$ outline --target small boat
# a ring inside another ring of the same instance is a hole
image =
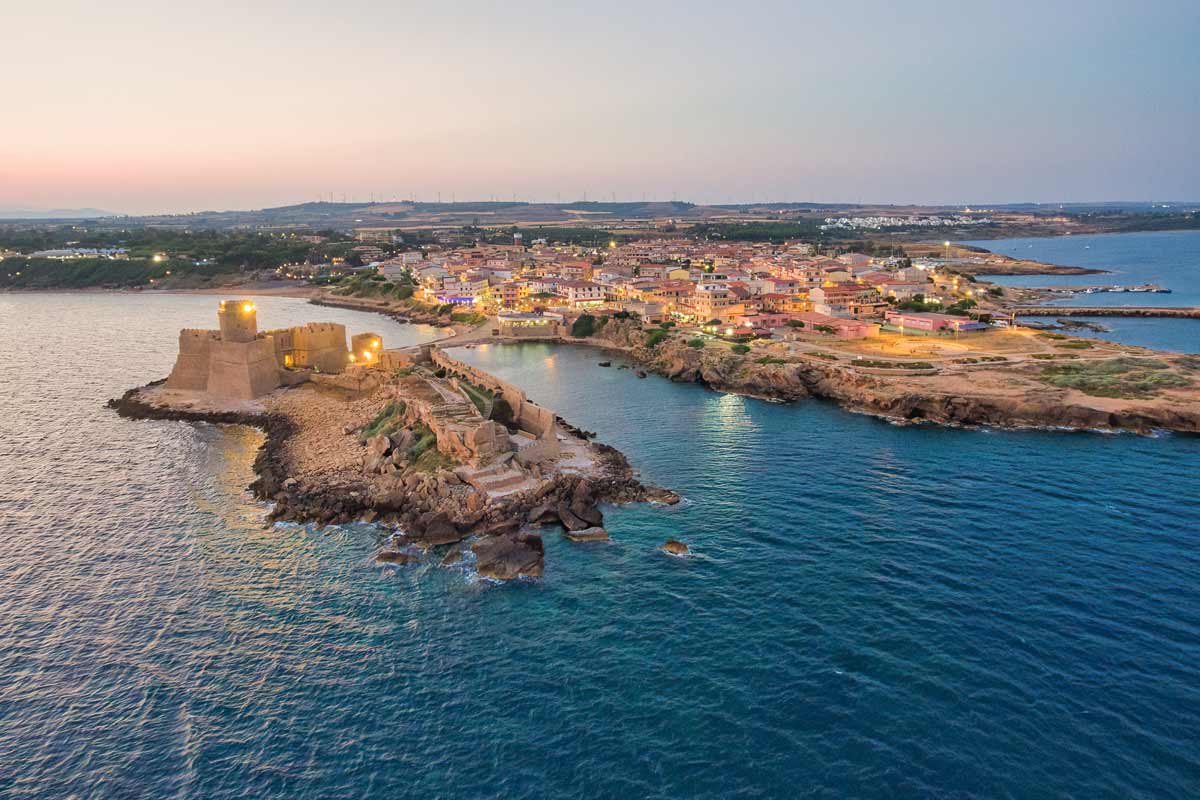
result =
[[[611,361],[600,361],[599,363],[598,361],[598,366],[603,367],[611,367]]]

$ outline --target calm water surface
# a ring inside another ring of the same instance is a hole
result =
[[[1200,231],[1181,231],[986,240],[969,243],[1006,255],[1057,264],[1110,270],[1111,274],[1071,276],[988,276],[987,280],[1009,286],[1075,286],[1156,284],[1173,290],[1168,294],[1132,293],[1077,294],[1054,302],[1059,305],[1200,307]],[[1104,317],[1087,319],[1112,329],[1102,333],[1080,332],[1080,336],[1093,336],[1145,347],[1193,353],[1200,352],[1200,320]],[[1045,323],[1048,318],[1035,318]]]
[[[21,295],[0,298],[0,502],[8,528],[0,546],[0,796],[9,797],[826,797],[1194,797],[1200,789],[1200,439],[898,428],[814,402],[784,407],[595,366],[595,352],[550,346],[486,347],[460,352],[624,451],[648,478],[680,490],[688,500],[675,510],[639,506],[608,511],[611,544],[571,545],[548,530],[546,576],[535,582],[493,587],[457,569],[379,567],[369,560],[382,533],[372,527],[263,527],[264,509],[245,492],[259,435],[247,429],[122,420],[100,407],[105,399],[170,370],[178,327],[213,325],[212,297]],[[263,326],[328,318],[382,333],[389,345],[429,338],[433,331],[291,300],[258,298]],[[691,543],[695,557],[674,560],[655,550],[668,535]]]

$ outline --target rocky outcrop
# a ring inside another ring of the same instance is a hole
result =
[[[865,373],[835,362],[801,359],[782,364],[759,364],[752,358],[713,349],[694,349],[678,338],[665,340],[654,348],[645,347],[646,334],[609,323],[603,331],[613,328],[617,341],[629,342],[629,356],[670,380],[696,383],[716,389],[787,402],[811,398],[829,400],[848,410],[883,417],[889,420],[971,426],[1058,428],[1082,430],[1126,430],[1141,433],[1163,430],[1200,434],[1200,410],[1162,405],[1132,405],[1127,409],[1108,410],[1070,401],[1064,392],[1052,390],[993,396],[948,394],[914,383],[907,375],[885,376]]]
[[[608,533],[603,527],[590,527],[580,530],[567,530],[563,535],[569,540],[573,542],[606,541],[610,538]]]
[[[484,538],[474,543],[471,548],[476,557],[476,569],[481,576],[499,580],[510,580],[520,577],[537,577],[542,574],[544,563],[544,546],[540,535],[529,533],[519,533]]]
[[[667,539],[661,547],[663,552],[673,555],[685,555],[689,554],[690,550],[687,544],[674,539]]]
[[[386,549],[377,553],[374,560],[378,563],[384,563],[402,565],[408,564],[418,560],[416,556],[402,551]]]

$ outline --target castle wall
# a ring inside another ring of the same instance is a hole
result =
[[[183,329],[179,336],[179,355],[166,383],[167,388],[180,390],[203,391],[207,389],[212,346],[218,339],[218,332],[213,330]]]
[[[348,362],[345,326],[337,323],[309,323],[303,326],[291,328],[293,347],[294,366],[298,368],[310,368],[326,373],[336,373],[344,370]]]
[[[215,396],[239,399],[251,399],[271,392],[280,385],[274,345],[272,337],[267,336],[248,342],[213,341],[210,350],[210,369],[207,385],[207,392]]]
[[[466,363],[447,355],[443,350],[434,348],[431,353],[432,361],[440,367],[465,376],[473,383],[491,390],[498,397],[502,397],[512,410],[514,422],[518,428],[540,438],[555,438],[557,417],[553,412],[529,401],[522,390]]]

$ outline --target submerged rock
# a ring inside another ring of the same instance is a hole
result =
[[[690,551],[688,545],[680,541],[673,539],[668,539],[661,547],[663,552],[673,555],[687,555]]]
[[[659,503],[667,505],[676,505],[682,500],[681,496],[670,490],[660,487],[647,487],[645,494],[645,498],[648,502]]]
[[[603,367],[611,367],[611,361],[600,361],[602,362],[598,362],[598,366]]]
[[[473,544],[472,549],[476,556],[476,568],[480,575],[499,580],[509,580],[522,576],[536,577],[542,574],[544,562],[544,547],[541,537],[535,534],[517,534],[485,538]]]
[[[417,560],[416,556],[401,551],[391,550],[383,550],[376,554],[375,559],[376,563],[386,563],[402,565],[408,564]]]
[[[566,531],[564,534],[567,539],[574,542],[599,541],[605,541],[610,539],[608,532],[603,527],[590,527],[585,529],[576,531]]]

